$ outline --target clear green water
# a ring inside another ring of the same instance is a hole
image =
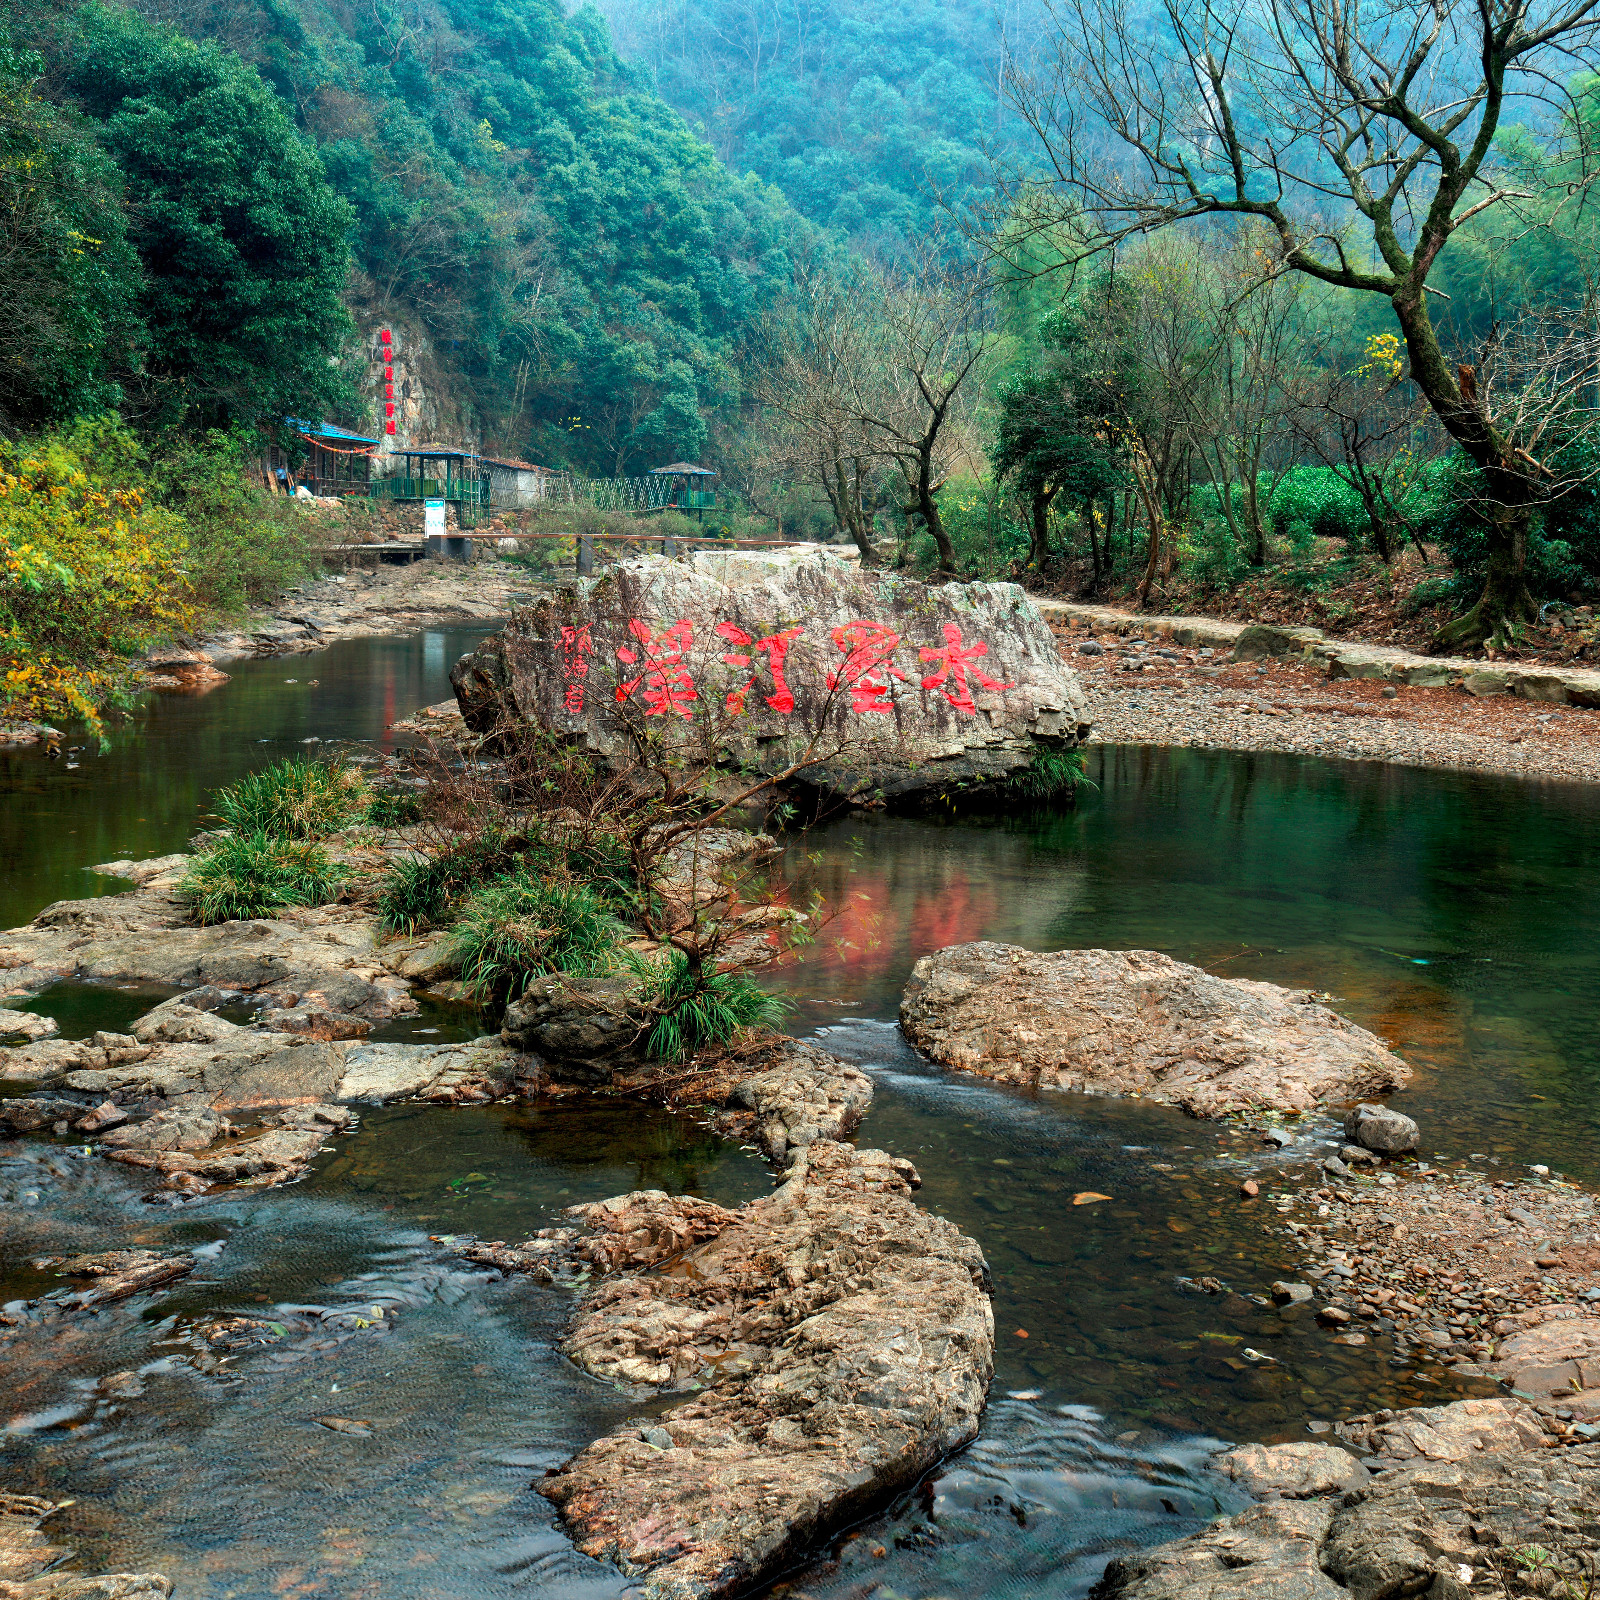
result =
[[[202,695],[150,694],[117,729],[106,752],[69,732],[63,744],[84,746],[78,753],[50,762],[35,747],[0,750],[0,927],[18,926],[51,901],[120,891],[127,885],[83,870],[96,863],[180,852],[201,823],[210,791],[280,757],[314,752],[306,739],[367,741],[379,752],[410,741],[385,732],[393,721],[451,696],[447,670],[489,629],[435,629],[418,636],[347,641],[320,653],[254,659],[226,665],[232,679]]]
[[[1246,1170],[1296,1181],[1317,1145],[1269,1159],[1255,1143],[1152,1106],[1004,1090],[920,1063],[891,1024],[915,955],[961,939],[1154,947],[1225,972],[1332,990],[1346,1012],[1389,1038],[1420,1070],[1400,1103],[1420,1119],[1436,1156],[1474,1153],[1596,1176],[1597,802],[1590,791],[1287,758],[1113,749],[1096,752],[1098,788],[1067,816],[940,822],[857,817],[822,829],[808,843],[840,915],[786,982],[802,1003],[797,1028],[867,1066],[879,1091],[861,1138],[911,1156],[925,1174],[924,1201],[981,1239],[995,1271],[999,1377],[982,1439],[925,1490],[832,1551],[798,1583],[811,1596],[1081,1596],[1114,1549],[1174,1535],[1228,1502],[1202,1470],[1209,1439],[1302,1437],[1306,1419],[1449,1397],[1461,1381],[1391,1362],[1385,1346],[1333,1347],[1303,1314],[1270,1312],[1245,1298],[1294,1264],[1234,1193]],[[148,1316],[110,1310],[87,1325],[24,1328],[1,1341],[3,1481],[78,1495],[62,1529],[98,1567],[159,1566],[197,1597],[618,1595],[616,1576],[572,1554],[529,1482],[632,1408],[568,1368],[552,1350],[567,1311],[559,1292],[464,1272],[434,1235],[519,1236],[575,1201],[651,1185],[738,1202],[771,1181],[754,1157],[684,1120],[613,1105],[394,1109],[375,1113],[299,1186],[174,1213],[148,1208],[126,1173],[35,1139],[0,1147],[0,1300],[50,1286],[26,1261],[43,1250],[224,1240],[225,1249]],[[385,723],[444,696],[447,665],[471,635],[348,644],[320,655],[249,664],[205,700],[159,702],[112,752],[68,773],[34,753],[0,757],[4,921],[20,921],[48,900],[103,888],[86,863],[181,848],[208,788],[317,734],[382,740]],[[347,1307],[375,1298],[397,1307],[393,1332],[316,1349],[302,1342],[238,1357],[233,1375],[197,1372],[163,1344],[163,1317],[301,1304]],[[151,998],[67,984],[38,1004],[82,1032]],[[141,1395],[108,1398],[94,1382],[121,1370],[143,1371]],[[478,1018],[439,1011],[403,1026],[471,1034]],[[311,1419],[331,1412],[371,1423],[368,1437],[332,1433]],[[1070,1194],[1087,1187],[1113,1201],[1074,1209]],[[1189,1291],[1202,1274],[1223,1280],[1222,1296]]]

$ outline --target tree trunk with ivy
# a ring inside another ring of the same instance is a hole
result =
[[[1436,653],[1506,644],[1515,626],[1537,621],[1537,609],[1526,579],[1528,540],[1538,494],[1537,465],[1489,422],[1478,402],[1473,371],[1465,366],[1452,374],[1429,315],[1421,284],[1406,283],[1392,296],[1395,312],[1404,333],[1412,378],[1450,436],[1483,473],[1488,498],[1484,512],[1487,540],[1485,588],[1474,606],[1436,631],[1429,647]]]

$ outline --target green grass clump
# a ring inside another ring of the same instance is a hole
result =
[[[1028,767],[1010,777],[1004,785],[1005,797],[1033,803],[1069,798],[1081,783],[1086,783],[1084,754],[1081,749],[1061,750],[1040,746],[1036,750]]]
[[[463,903],[449,952],[467,982],[482,999],[511,1000],[521,995],[533,979],[557,972],[575,976],[598,976],[614,967],[620,940],[626,930],[593,887],[561,877],[538,876],[525,866],[475,890]]]
[[[341,763],[295,758],[278,762],[218,792],[215,798],[216,815],[237,835],[263,833],[285,839],[313,839],[325,836],[364,816],[372,795],[364,776]]]
[[[759,1026],[776,1027],[793,1007],[791,1002],[767,993],[745,974],[702,969],[696,976],[683,952],[676,952],[649,968],[639,997],[659,1014],[646,1040],[646,1053],[661,1060],[678,1061],[700,1050],[725,1044],[744,1028]]]
[[[316,844],[273,838],[259,831],[227,837],[193,859],[178,891],[201,925],[265,916],[287,907],[322,905],[337,897],[346,873]]]
[[[388,868],[377,902],[380,921],[385,930],[411,935],[449,922],[452,905],[482,881],[505,871],[512,858],[504,840],[495,834],[462,839],[431,856],[398,859]]]
[[[376,827],[395,828],[420,821],[423,813],[420,795],[410,791],[374,790],[366,806],[363,820]]]

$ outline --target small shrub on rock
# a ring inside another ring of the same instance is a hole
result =
[[[340,763],[296,758],[275,763],[218,792],[215,801],[216,815],[237,834],[263,833],[285,839],[317,839],[363,817],[371,801],[371,790],[361,773]]]
[[[193,860],[178,892],[202,925],[271,915],[282,908],[318,906],[337,897],[346,874],[317,844],[270,837],[262,831],[228,836]]]
[[[580,977],[601,976],[615,965],[619,943],[626,930],[592,886],[560,876],[537,876],[526,866],[474,891],[463,904],[450,951],[464,978],[481,998],[504,1001],[519,997],[533,979],[557,972]]]
[[[645,968],[639,998],[658,1015],[645,1043],[648,1055],[667,1061],[678,1061],[703,1049],[724,1045],[745,1028],[779,1026],[792,1004],[761,989],[747,974],[704,968],[694,970],[685,954],[675,951],[664,960]]]

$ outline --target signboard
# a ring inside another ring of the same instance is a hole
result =
[[[424,523],[424,539],[443,538],[446,532],[445,510],[447,505],[443,499],[427,499],[424,503],[425,512]]]

